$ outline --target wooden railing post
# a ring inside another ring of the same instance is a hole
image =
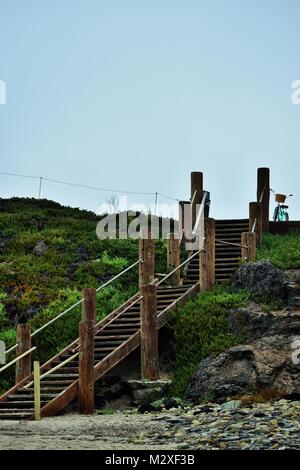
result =
[[[139,238],[139,258],[143,261],[139,265],[139,286],[141,287],[142,285],[149,284],[154,281],[155,277],[155,261],[154,244],[154,240],[150,238]]]
[[[257,173],[257,201],[260,202],[261,196],[263,192],[263,197],[261,202],[262,206],[262,232],[269,232],[269,216],[270,194],[270,168],[258,168]]]
[[[176,268],[180,265],[180,248],[179,241],[176,237],[175,239],[174,233],[170,233],[168,238],[167,241],[167,266],[170,271],[174,270]],[[180,269],[177,269],[177,270],[170,279],[173,285],[178,286],[180,285]]]
[[[258,247],[261,244],[262,240],[262,207],[261,203],[257,202],[250,202],[249,207],[249,231],[253,231],[252,230],[255,224],[256,243]]]
[[[243,261],[252,262],[250,261],[255,261],[256,255],[256,237],[254,233],[250,232],[244,232],[246,233],[242,233],[241,237],[242,251],[242,257]]]
[[[82,320],[79,324],[79,341],[80,345],[79,350],[79,410],[80,414],[92,415],[94,411],[94,329],[96,318],[96,289],[86,288],[82,290],[84,299],[82,310]]]
[[[16,340],[18,345],[16,351],[16,357],[31,349],[31,328],[29,324],[18,324],[16,330]],[[31,374],[31,354],[29,354],[16,362],[16,371],[15,378],[16,384],[22,380],[26,377]]]
[[[192,206],[190,201],[180,201],[179,204],[179,229],[181,235],[181,232],[186,245],[188,251],[189,242],[191,245],[192,241]]]
[[[206,219],[205,228],[206,250],[207,277],[207,286],[206,286],[208,290],[212,289],[215,283],[215,220],[211,218]]]
[[[39,361],[34,361],[34,378],[33,382],[34,388],[34,416],[36,421],[40,421],[41,419],[41,410],[40,389],[40,365]]]
[[[199,252],[199,275],[200,291],[204,291],[208,290],[212,288],[215,282],[215,220],[210,218],[205,219],[205,231],[204,250]],[[203,244],[200,240],[200,246]]]
[[[197,206],[198,204],[198,209],[202,201],[203,193],[203,173],[201,172],[192,172],[191,175],[191,190],[192,212],[192,227],[194,227],[196,221],[197,215]],[[195,194],[196,191],[196,196]]]
[[[141,374],[142,378],[154,381],[158,379],[159,375],[158,358],[158,337],[157,314],[157,289],[156,285],[151,285],[141,285],[141,292],[142,297],[141,306]]]

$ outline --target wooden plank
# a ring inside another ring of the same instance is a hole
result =
[[[142,261],[139,265],[139,285],[149,284],[153,282],[155,278],[155,265],[154,244],[154,240],[150,238],[139,238],[139,256]]]
[[[203,173],[201,172],[192,172],[191,175],[191,190],[192,212],[192,227],[194,227],[196,220],[199,207],[202,201],[203,193]]]
[[[81,321],[79,325],[79,340],[80,344],[79,361],[79,410],[80,414],[91,415],[94,411],[94,321],[89,321]]]
[[[260,202],[260,198],[263,191],[264,191],[263,198],[261,202],[262,206],[262,232],[269,232],[269,216],[270,194],[270,168],[258,168],[257,173],[257,201]]]
[[[18,346],[16,350],[16,357],[31,349],[31,328],[29,324],[18,324],[16,330],[16,339]],[[19,360],[16,364],[16,385],[20,382],[31,373],[31,354],[28,355]]]
[[[142,299],[141,306],[141,325],[140,329],[141,347],[141,377],[149,380],[157,380],[159,375],[158,368],[158,339],[157,316],[157,289],[156,285],[142,285],[141,290]]]
[[[167,241],[167,268],[171,271],[178,267],[180,264],[180,242],[176,237],[175,239],[174,233],[170,233],[168,238]],[[173,286],[180,286],[181,282],[180,275],[180,269],[179,269],[171,276],[170,280]]]
[[[246,232],[241,235],[242,252],[242,259],[245,261],[250,262],[255,260],[256,256],[256,237],[254,233],[250,232]]]
[[[41,403],[40,382],[40,365],[38,361],[34,361],[34,418],[37,422],[41,420]]]
[[[257,202],[250,202],[249,207],[249,231],[252,231],[253,227],[255,227],[256,241],[257,246],[261,245],[262,239],[262,207],[261,203]]]

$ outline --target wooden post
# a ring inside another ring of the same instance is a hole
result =
[[[179,204],[179,227],[181,232],[182,230],[183,234],[183,238],[186,244],[187,251],[188,249],[189,243],[192,243],[192,206],[190,201],[180,201]]]
[[[16,331],[16,339],[18,346],[16,350],[16,357],[31,349],[31,328],[29,324],[18,324]],[[26,377],[31,374],[31,354],[29,354],[16,362],[16,376],[15,378],[16,384],[22,380]]]
[[[207,277],[206,281],[207,283],[206,287],[209,291],[214,286],[215,282],[215,220],[211,218],[207,218],[205,223],[205,227],[206,249],[206,261]]]
[[[168,238],[167,241],[167,266],[170,271],[174,270],[176,268],[180,265],[180,249],[179,240],[175,238],[174,233],[170,233]],[[178,270],[171,277],[171,281],[173,285],[178,286],[180,285],[180,269],[176,269]]]
[[[244,232],[246,233],[242,233],[241,237],[242,251],[242,257],[243,261],[245,261],[250,262],[255,260],[256,254],[256,237],[254,233],[250,232]]]
[[[141,288],[141,294],[143,297],[141,303],[141,374],[143,378],[154,381],[158,379],[159,375],[158,360],[158,338],[157,315],[157,289],[156,285],[143,285]]]
[[[82,320],[79,324],[79,341],[80,345],[79,350],[79,413],[89,415],[93,414],[94,410],[94,330],[96,315],[96,290],[94,289],[84,288],[83,293],[84,299],[82,311]]]
[[[262,232],[269,232],[269,215],[270,193],[270,168],[258,168],[257,175],[257,201],[260,202],[260,198],[264,190],[263,198],[261,202],[262,206]]]
[[[250,202],[249,207],[249,231],[252,231],[255,222],[256,245],[258,246],[261,244],[262,240],[262,207],[261,203],[257,202]]]
[[[197,205],[200,205],[202,201],[203,193],[203,173],[201,172],[192,172],[191,175],[191,192],[192,210],[192,229],[194,226],[196,221],[197,215]],[[195,197],[194,198],[195,191],[196,193]]]
[[[41,419],[41,412],[40,391],[40,365],[38,361],[34,361],[34,416],[36,421],[40,421]]]
[[[139,265],[139,283],[140,287],[145,284],[150,284],[155,278],[155,261],[154,244],[154,240],[150,238],[147,239],[141,238],[139,240],[139,258],[143,260]]]

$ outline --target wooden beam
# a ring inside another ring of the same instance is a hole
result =
[[[262,232],[269,232],[269,216],[270,194],[270,168],[258,168],[257,173],[257,202],[260,202],[261,196],[263,192],[263,197],[261,203],[262,205]]]
[[[143,297],[141,303],[141,377],[150,380],[157,380],[159,376],[158,359],[158,337],[157,314],[157,289],[156,285],[143,285],[141,288],[141,294]]]
[[[155,261],[154,244],[154,240],[150,238],[139,238],[139,258],[143,260],[139,265],[139,283],[140,287],[145,284],[149,284],[154,281],[155,277]]]
[[[256,237],[254,233],[250,232],[244,232],[246,233],[242,233],[241,237],[242,251],[242,257],[243,261],[245,261],[250,262],[255,261],[256,255]]]
[[[205,228],[206,250],[206,267],[207,271],[206,280],[206,286],[207,290],[212,289],[215,283],[215,220],[211,218],[207,218],[205,222]]]
[[[249,207],[249,231],[252,231],[255,223],[256,244],[257,244],[258,247],[261,243],[262,241],[262,207],[261,203],[257,202],[250,202]]]
[[[83,297],[84,301],[82,305],[82,320],[85,321],[96,321],[96,289],[92,288],[84,288],[82,292]]]
[[[38,361],[34,361],[34,418],[37,422],[41,420],[41,411],[40,390],[40,364]]]
[[[82,311],[82,320],[79,324],[79,410],[80,414],[92,415],[94,411],[94,335],[96,315],[96,289],[85,288],[83,291],[84,299]]]
[[[175,239],[174,233],[170,233],[168,238],[167,241],[167,266],[170,271],[174,270],[176,268],[180,265],[180,246],[179,241],[176,237]],[[170,277],[172,285],[179,286],[181,282],[180,275],[180,269],[179,269]]]
[[[29,324],[18,324],[16,330],[16,339],[18,346],[16,350],[16,357],[31,349],[31,328]],[[15,380],[17,384],[25,378],[31,374],[31,354],[28,355],[19,360],[16,364],[16,369]]]
[[[198,210],[201,203],[203,195],[203,173],[201,172],[192,172],[191,175],[191,190],[192,212],[192,227],[194,227],[196,221],[197,215],[197,207],[198,205]],[[195,194],[196,191],[196,196]]]

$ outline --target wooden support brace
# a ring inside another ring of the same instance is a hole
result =
[[[31,328],[29,324],[18,324],[16,331],[16,339],[18,345],[16,351],[16,357],[31,349]],[[26,377],[31,374],[31,354],[29,354],[16,362],[16,371],[15,378],[16,384],[23,380]]]
[[[143,261],[139,265],[139,285],[140,287],[145,284],[149,284],[154,281],[155,277],[155,259],[154,244],[154,240],[150,238],[146,239],[140,238],[139,241],[139,258]]]
[[[83,291],[84,301],[82,311],[82,316],[83,320],[79,323],[79,341],[80,345],[79,350],[79,410],[80,414],[92,415],[94,411],[94,331],[96,316],[96,290],[85,288]]]
[[[203,173],[201,172],[192,172],[191,175],[191,190],[192,212],[192,227],[194,227],[196,221],[197,215],[197,207],[198,205],[198,209],[202,201],[203,193]],[[196,191],[196,196],[195,194]]]
[[[251,202],[249,205],[249,231],[251,231],[255,223],[256,244],[259,247],[262,242],[262,207],[261,203],[257,202]]]
[[[157,313],[157,289],[156,285],[143,285],[141,288],[141,294],[143,297],[141,303],[141,376],[146,379],[154,381],[158,379],[159,375],[158,358],[158,336]]]
[[[174,270],[176,268],[180,265],[180,249],[179,240],[175,238],[174,233],[170,233],[168,238],[167,241],[167,266],[170,271]],[[180,269],[176,269],[178,270],[170,277],[172,285],[179,286],[181,281],[180,278]]]
[[[270,168],[258,168],[257,175],[257,200],[259,203],[262,192],[264,191],[263,198],[261,202],[262,206],[262,232],[269,232],[269,216],[270,194]]]
[[[243,261],[252,262],[250,261],[255,261],[256,255],[256,237],[254,233],[250,232],[244,232],[246,233],[242,233],[241,237],[242,251],[242,257]]]

